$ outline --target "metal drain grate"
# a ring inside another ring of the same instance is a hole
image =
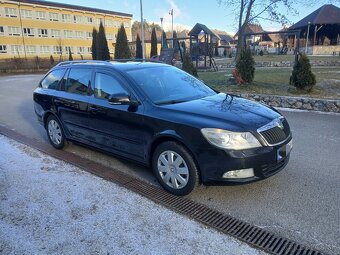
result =
[[[123,173],[116,169],[110,168],[90,160],[81,157],[72,153],[60,150],[56,150],[46,142],[46,143],[30,138],[24,136],[14,131],[0,125],[0,133],[49,155],[79,167],[106,180],[111,181],[152,200],[153,201],[193,219],[228,235],[230,235],[240,240],[271,254],[282,255],[325,255],[320,252],[301,245],[293,241],[235,218],[224,214],[218,211],[184,197],[178,197],[168,193],[162,189],[144,182],[138,179]]]

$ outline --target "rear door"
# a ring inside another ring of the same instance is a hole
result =
[[[88,135],[88,111],[89,91],[91,83],[92,77],[92,70],[89,68],[72,68],[68,70],[66,78],[62,83],[60,87],[60,90],[55,93],[54,98],[54,103],[59,116],[63,124],[71,138],[81,139],[85,139]]]
[[[107,71],[97,70],[94,75],[94,82],[93,86],[94,90],[89,102],[89,117],[90,121],[89,126],[91,128],[92,134],[91,138],[99,147],[130,158],[141,161],[144,161],[145,157],[145,143],[144,139],[145,135],[143,127],[143,116],[144,108],[142,103],[137,108],[133,108],[128,105],[120,105],[110,104],[108,100],[109,96],[116,94],[123,93],[129,94],[134,101],[136,96],[131,89],[123,77],[119,74],[112,71]]]

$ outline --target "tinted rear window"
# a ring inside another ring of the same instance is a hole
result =
[[[60,81],[63,77],[65,73],[65,69],[60,69],[50,72],[41,82],[41,87],[45,88],[46,89],[56,89]]]
[[[93,70],[84,68],[80,69],[71,69],[69,73],[67,81],[66,80],[65,91],[68,92],[78,94],[86,95],[88,90],[88,87],[90,83],[92,71]]]

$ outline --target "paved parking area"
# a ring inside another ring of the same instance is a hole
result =
[[[289,238],[330,254],[340,254],[339,228],[340,216],[340,165],[339,161],[340,141],[340,115],[336,115],[304,112],[292,112],[282,111],[290,123],[293,131],[294,141],[294,147],[289,165],[282,172],[266,180],[251,184],[239,186],[207,187],[201,187],[191,194],[190,198],[215,208],[225,213],[270,230]],[[6,76],[0,77],[0,124],[13,128],[25,135],[48,142],[44,131],[37,121],[33,110],[32,93],[42,75],[21,75],[17,76]],[[114,166],[120,170],[156,184],[150,170],[132,163],[77,145],[71,145],[66,149],[75,153],[110,166]]]

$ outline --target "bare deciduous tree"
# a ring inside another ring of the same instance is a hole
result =
[[[240,50],[245,42],[242,39],[246,26],[251,23],[255,22],[260,19],[264,19],[283,24],[285,24],[289,21],[285,14],[281,11],[285,9],[292,13],[296,13],[292,6],[294,2],[293,0],[241,0],[237,1],[231,0],[217,0],[218,4],[227,6],[234,9],[235,13],[239,13],[238,22],[238,42],[237,47],[236,58],[238,58]]]

